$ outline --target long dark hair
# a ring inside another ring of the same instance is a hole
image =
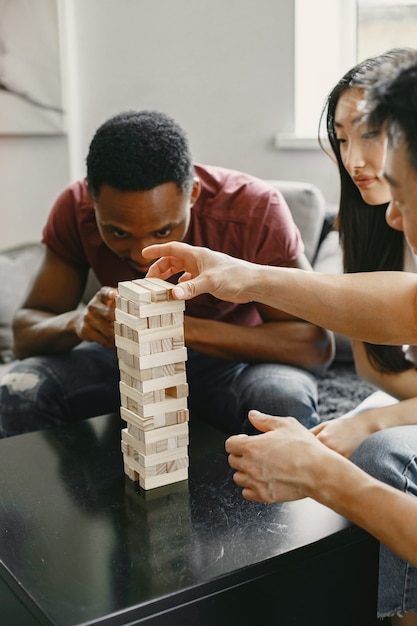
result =
[[[340,179],[340,201],[338,214],[335,221],[335,226],[338,230],[343,253],[344,272],[363,272],[383,270],[398,271],[403,269],[404,261],[405,239],[403,233],[392,229],[386,222],[385,215],[388,203],[374,206],[365,203],[357,187],[343,164],[334,126],[336,107],[341,94],[351,88],[362,88],[369,83],[369,75],[378,77],[378,68],[386,67],[387,63],[397,63],[408,54],[408,49],[396,48],[376,57],[361,62],[346,73],[328,95],[321,117],[320,127],[325,119],[328,139],[339,169]],[[370,344],[365,342],[365,348],[368,358],[377,370],[387,373],[398,373],[414,366],[405,356],[402,347]],[[322,141],[319,137],[321,147],[328,153]]]

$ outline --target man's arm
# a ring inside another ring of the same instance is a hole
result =
[[[49,250],[45,249],[44,260],[31,289],[21,308],[16,312],[13,325],[14,333],[14,352],[19,359],[34,355],[60,353],[70,350],[82,341],[97,341],[103,345],[114,348],[114,299],[117,291],[103,287],[85,308],[77,308],[81,299],[86,281],[86,274],[65,263]]]
[[[404,272],[371,272],[356,274],[329,275],[295,269],[255,265],[205,248],[193,247],[183,243],[174,242],[146,248],[142,254],[148,258],[163,256],[150,267],[149,275],[166,278],[179,272],[185,272],[182,282],[172,290],[175,298],[188,299],[207,292],[223,300],[240,303],[253,301],[277,308],[290,314],[343,335],[364,341],[394,345],[417,344],[416,302],[417,294],[417,276]]]
[[[251,411],[249,416],[255,428],[265,433],[257,436],[236,435],[226,440],[226,450],[229,454],[229,464],[235,469],[234,480],[243,490],[243,495],[246,499],[267,502],[289,501],[306,497],[312,497],[362,527],[400,556],[417,566],[417,536],[415,532],[417,521],[417,499],[378,481],[341,456],[320,443],[313,434],[292,418],[277,418]]]
[[[333,355],[332,342],[328,334],[325,330],[308,323],[300,321],[269,321],[254,327],[240,326],[233,324],[185,316],[185,340],[187,347],[191,348],[208,355],[220,358],[255,363],[260,362],[283,363],[308,370],[316,374],[322,372],[331,361]]]
[[[308,370],[316,374],[322,373],[334,357],[334,343],[332,333],[324,329],[267,306],[259,304],[258,309],[264,323],[252,327],[243,326],[212,320],[185,316],[185,341],[187,346],[202,353],[215,357],[252,363],[261,362],[283,363]],[[312,271],[307,259],[303,255],[290,265]]]

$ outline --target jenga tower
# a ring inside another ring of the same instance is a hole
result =
[[[133,481],[139,481],[140,486],[146,490],[188,479],[188,411],[187,404],[188,390],[185,367],[187,352],[184,342],[184,302],[172,299],[172,284],[156,278],[146,278],[130,281],[120,282],[115,314],[115,340],[119,362],[120,376],[121,416],[127,423],[127,428],[122,430],[122,448],[125,472]]]

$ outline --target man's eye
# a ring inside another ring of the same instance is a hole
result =
[[[171,227],[167,227],[158,231],[157,230],[156,237],[159,238],[164,238],[170,235],[171,231],[172,233],[172,229]]]
[[[126,232],[122,230],[117,229],[113,229],[112,233],[115,238],[119,238],[120,239],[126,237]]]
[[[380,134],[378,130],[371,130],[366,132],[365,131],[362,135],[362,138],[365,139],[373,139],[379,135]]]

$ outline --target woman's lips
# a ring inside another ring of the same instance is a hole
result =
[[[354,177],[353,180],[357,187],[364,188],[369,186],[374,183],[377,179],[376,177]]]

